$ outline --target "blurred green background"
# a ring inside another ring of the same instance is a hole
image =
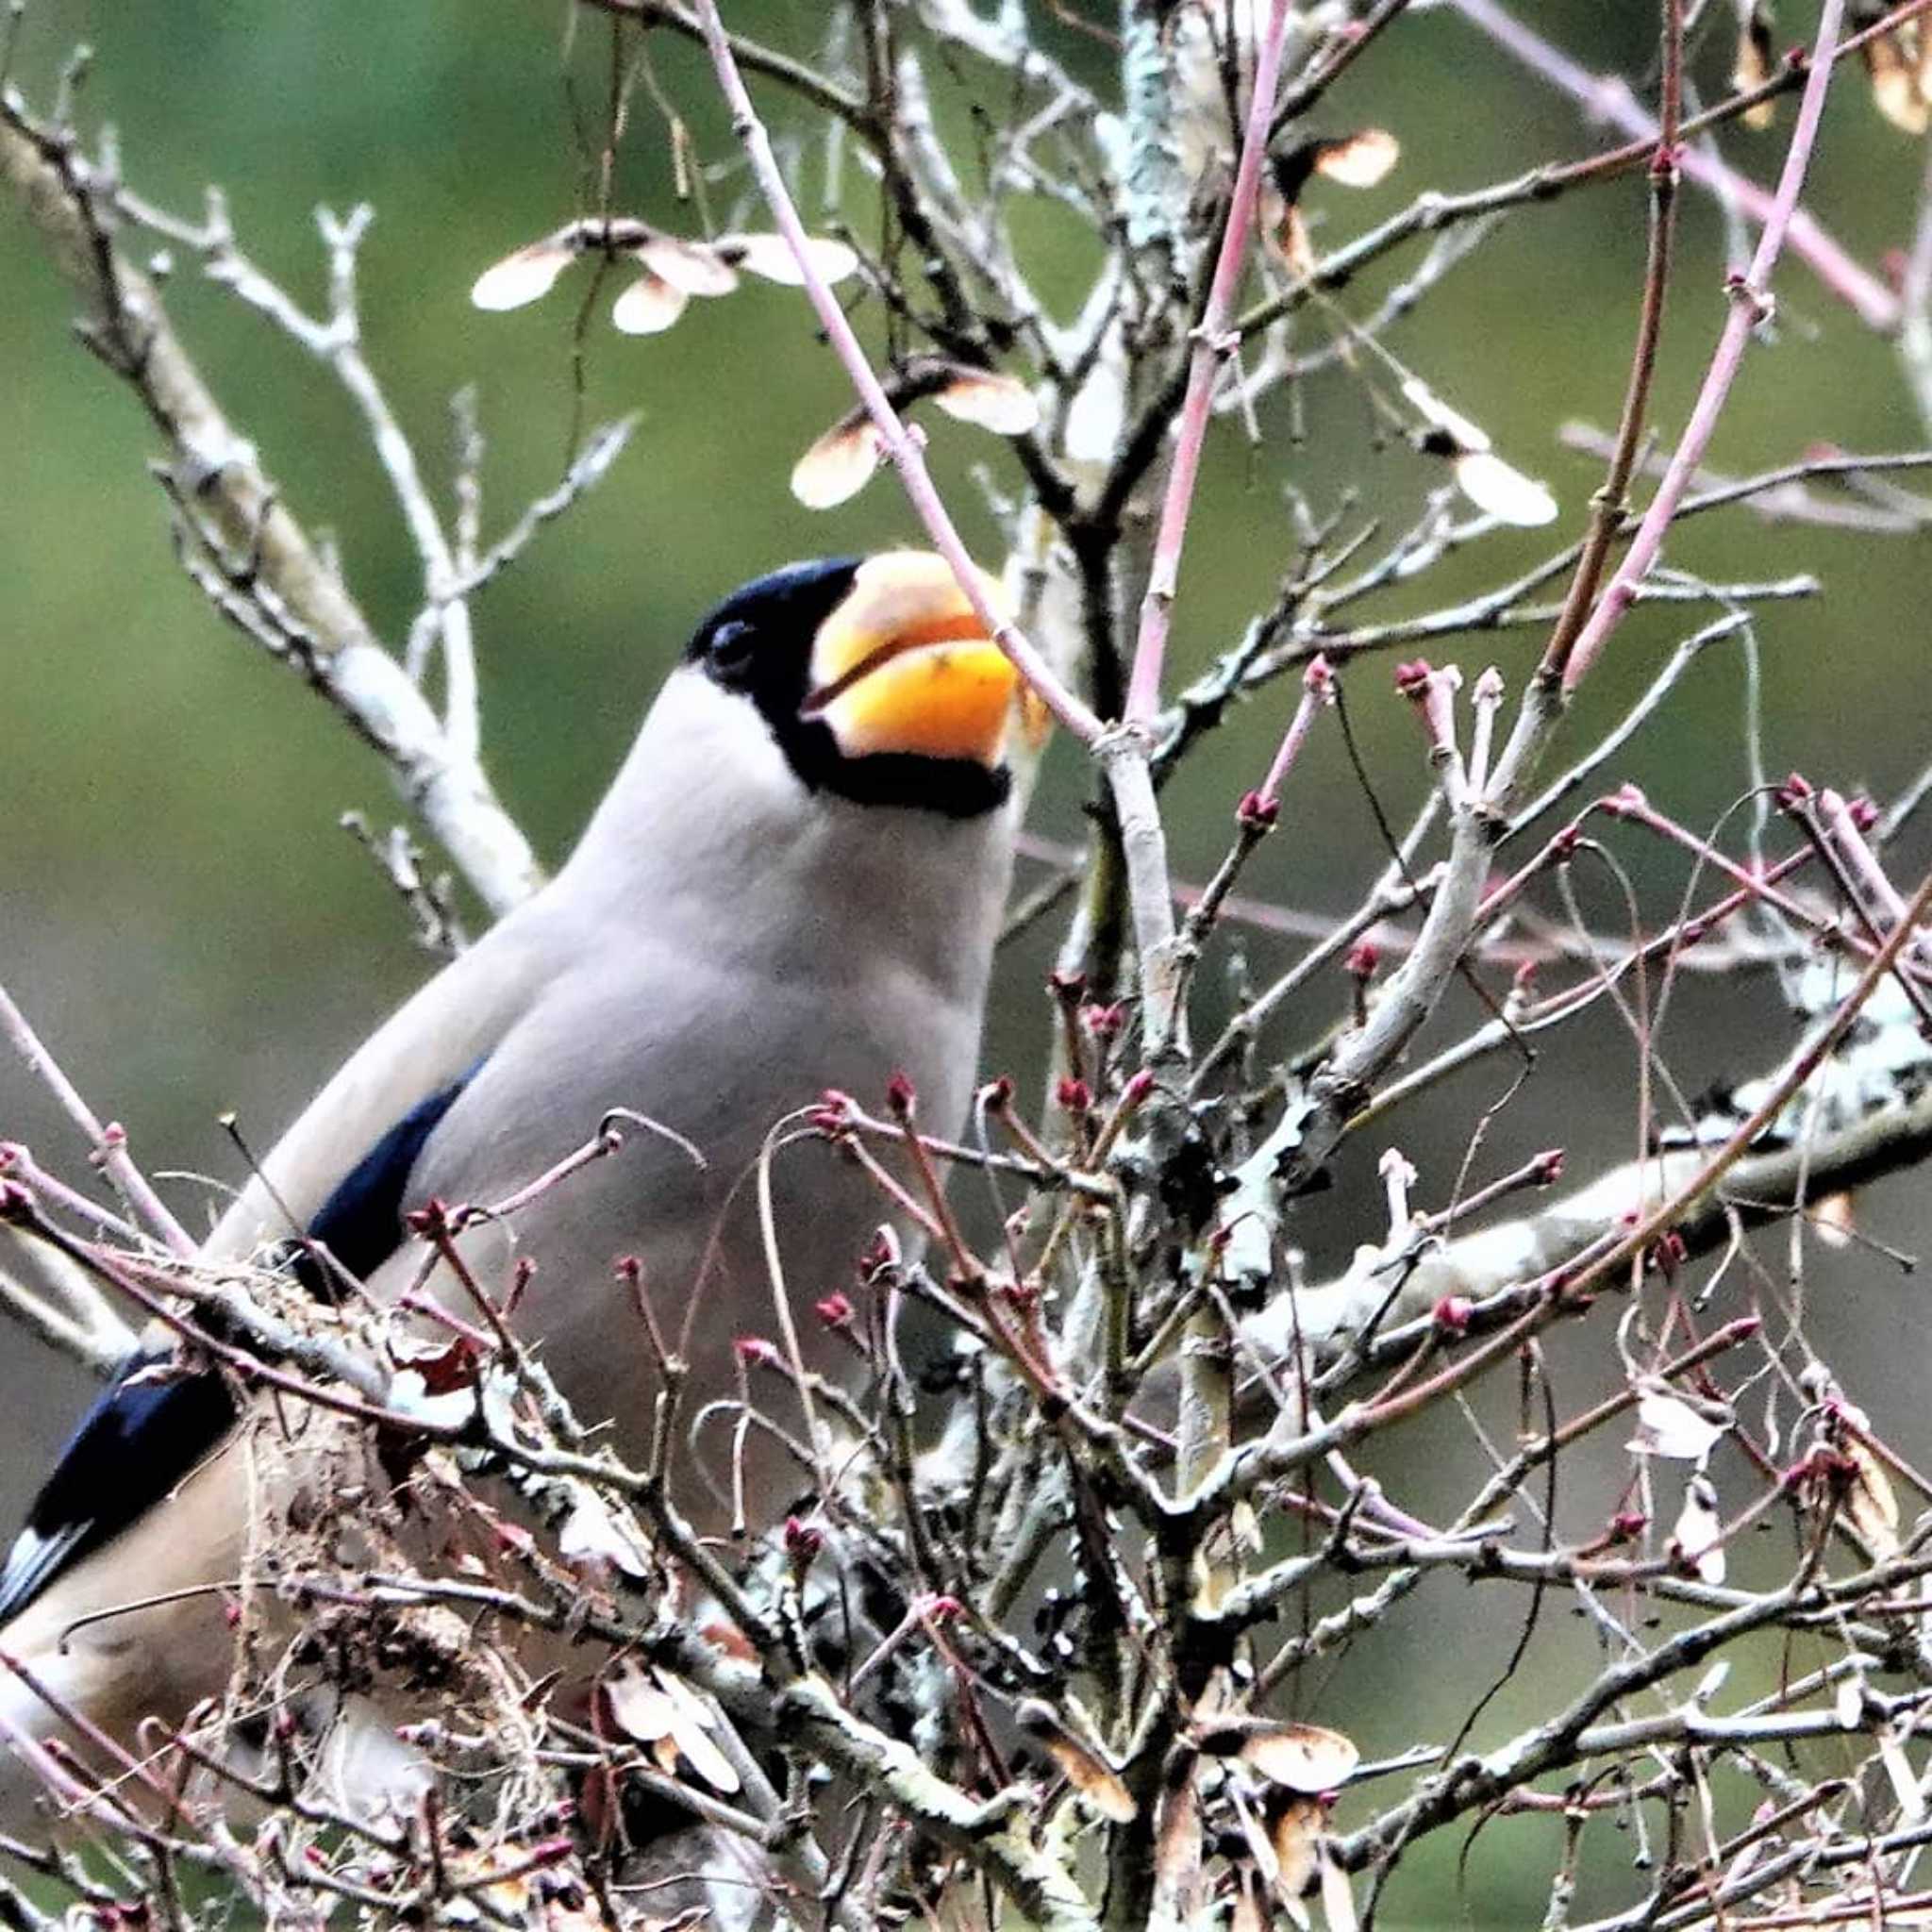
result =
[[[383,770],[299,683],[218,624],[172,561],[151,435],[134,402],[72,340],[69,304],[24,220],[0,213],[0,974],[98,1108],[124,1121],[149,1168],[234,1176],[222,1111],[262,1143],[427,966],[388,886],[336,823],[352,807],[387,824],[398,809]],[[116,126],[130,183],[182,214],[221,183],[243,248],[308,306],[323,299],[313,208],[370,201],[379,215],[361,259],[368,353],[433,475],[448,475],[450,395],[474,383],[487,437],[487,536],[556,479],[572,423],[571,332],[579,283],[514,316],[478,315],[465,298],[479,269],[580,208],[586,166],[564,81],[597,125],[608,28],[561,6],[344,0],[327,8],[31,0],[13,76],[41,104],[73,42],[95,48],[80,119]],[[791,558],[916,539],[890,476],[827,516],[799,508],[785,487],[791,460],[849,398],[796,293],[754,283],[647,341],[592,324],[586,338],[589,417],[642,412],[634,444],[600,491],[540,540],[475,607],[490,771],[547,859],[561,854],[616,763],[661,673],[701,610],[741,579]],[[1644,187],[1640,176],[1513,214],[1389,340],[1433,385],[1557,491],[1574,533],[1601,471],[1557,441],[1565,419],[1612,424],[1624,381],[1643,242]],[[1886,799],[1932,754],[1925,641],[1928,542],[1770,525],[1739,509],[1698,521],[1670,555],[1719,578],[1818,572],[1826,594],[1761,612],[1764,762]],[[1211,448],[1175,617],[1179,673],[1226,647],[1292,558],[1290,483],[1323,515],[1350,489],[1394,531],[1434,481],[1336,368],[1264,408],[1258,448],[1224,425]],[[300,518],[338,544],[349,583],[386,639],[404,635],[421,589],[416,560],[358,424],[331,375],[180,261],[167,298],[178,327]],[[1360,63],[1323,110],[1326,131],[1379,122],[1400,136],[1403,162],[1380,190],[1309,195],[1324,243],[1375,222],[1428,184],[1453,192],[1588,151],[1607,137],[1441,8],[1416,13]],[[1857,450],[1905,449],[1923,440],[1889,346],[1788,259],[1774,343],[1754,350],[1711,456],[1734,473],[1790,458],[1820,438]],[[1472,1632],[1468,1598],[1442,1587],[1304,1699],[1380,1752],[1449,1730],[1514,1637],[1516,1606]],[[1910,1279],[1861,1252],[1809,1261],[1818,1341],[1910,1457],[1932,1456],[1920,1388],[1929,1326]],[[1560,1142],[1577,1175],[1633,1148],[1637,1065],[1608,1010],[1550,1042],[1534,1077],[1491,1129],[1478,1176]],[[1346,910],[1381,856],[1373,816],[1324,725],[1243,888],[1306,910]],[[1743,653],[1708,652],[1674,706],[1612,770],[1691,824],[1709,824],[1747,784]],[[1845,246],[1871,266],[1908,239],[1923,153],[1879,119],[1855,75],[1833,95],[1809,203]],[[1260,775],[1292,697],[1286,689],[1244,708],[1167,793],[1177,873],[1203,878],[1224,848],[1232,799]],[[1662,1046],[1686,1091],[1762,1067],[1787,1036],[1773,986],[1687,981]],[[1707,196],[1687,192],[1656,421],[1675,433],[1722,320],[1724,221]],[[84,1387],[76,1374],[4,1330],[5,1502],[18,1504]],[[717,224],[763,225],[692,50],[657,36],[656,73],[697,136]],[[1353,712],[1379,796],[1401,823],[1425,783],[1414,724],[1374,658],[1350,673]],[[1395,1126],[1432,1202],[1446,1197],[1473,1120],[1514,1073],[1492,1062],[1412,1110]],[[1672,605],[1627,623],[1563,741],[1572,751],[1628,702],[1673,642],[1714,612]],[[1642,81],[1655,32],[1652,8],[1547,0],[1523,10],[1576,58]],[[1003,959],[987,1064],[1034,1075],[1045,1059],[1045,928]],[[1547,553],[1546,533],[1504,532],[1355,615],[1392,617],[1502,582]],[[1000,544],[975,469],[1010,491],[1019,474],[996,442],[940,424],[934,464],[980,554]],[[1305,1224],[1316,1274],[1375,1235],[1371,1133]],[[662,121],[642,93],[617,165],[616,207],[680,227]],[[1021,211],[1027,267],[1057,313],[1073,314],[1093,257],[1063,212]],[[1487,1923],[1534,1921],[1554,1826],[1513,1824],[1541,1841],[1521,1873],[1478,1858],[1469,1908]],[[72,1133],[11,1058],[0,1060],[0,1129],[74,1172]],[[732,23],[808,52],[825,19],[819,5],[737,2]],[[1875,1190],[1866,1223],[1907,1249],[1932,1234],[1920,1184]],[[1041,830],[1077,839],[1085,774],[1059,746],[1038,804]],[[1680,861],[1638,837],[1611,840],[1656,913],[1682,885]],[[1466,1438],[1408,1473],[1423,1514],[1480,1466]],[[1540,639],[1528,630],[1435,651],[1519,678]],[[1727,129],[1722,149],[1740,168],[1769,181],[1783,142]],[[1103,50],[1048,19],[1055,48],[1104,87]],[[1420,258],[1407,250],[1342,298],[1357,316]],[[1722,29],[1699,52],[1694,77],[1714,98],[1730,65]],[[1343,991],[1324,985],[1280,1044],[1327,1024]],[[1497,1738],[1537,1707],[1521,1682],[1485,1722]],[[1257,977],[1292,957],[1277,938],[1241,936]],[[848,165],[844,211],[864,233],[876,223]],[[801,172],[808,215],[824,208],[817,145]],[[1582,882],[1599,924],[1623,917],[1598,879]],[[781,136],[800,125],[781,94],[760,90]],[[1785,8],[1784,35],[1809,35],[1810,7]],[[1575,1524],[1601,1521],[1607,1494],[1583,1494]],[[1900,860],[1907,888],[1927,848],[1919,838]],[[1577,1390],[1603,1372],[1578,1354]]]

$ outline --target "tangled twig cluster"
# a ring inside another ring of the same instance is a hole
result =
[[[576,256],[636,258],[659,322],[741,267],[803,285],[864,409],[832,433],[855,490],[883,454],[939,547],[983,595],[902,406],[926,396],[998,429],[1024,494],[1002,503],[1018,618],[983,609],[987,629],[1091,758],[1091,852],[1049,851],[1053,875],[1011,916],[1014,930],[1074,902],[1051,989],[1052,1060],[1034,1112],[1003,1077],[980,1088],[968,1131],[923,1120],[912,1089],[817,1096],[810,1128],[921,1232],[793,1314],[829,1336],[847,1374],[809,1368],[793,1336],[740,1338],[737,1401],[686,1412],[675,1325],[634,1270],[628,1299],[665,1375],[649,1459],[631,1467],[597,1445],[519,1332],[515,1286],[474,1289],[474,1316],[316,1302],[285,1271],[214,1272],[8,1001],[8,1032],[51,1079],[120,1206],[108,1208],[21,1147],[0,1147],[0,1219],[21,1239],[7,1309],[104,1370],[144,1319],[243,1390],[275,1391],[252,1446],[260,1507],[245,1573],[231,1580],[236,1672],[227,1698],[139,1753],[87,1731],[82,1750],[36,1749],[67,1836],[7,1846],[47,1890],[0,1890],[0,1914],[38,1928],[56,1894],[95,1921],[201,1923],[209,1880],[275,1923],[1024,1924],[1057,1930],[1371,1920],[1416,1868],[1503,1822],[1532,1827],[1550,1926],[1897,1922],[1925,1901],[1924,1478],[1821,1356],[1804,1316],[1805,1243],[1866,1240],[1849,1204],[1932,1151],[1932,880],[1907,891],[1894,856],[1924,779],[1883,808],[1792,775],[1709,834],[1612,781],[1702,653],[1740,639],[1809,575],[1713,584],[1661,560],[1686,518],[1754,502],[1803,525],[1856,505],[1873,540],[1923,535],[1932,508],[1891,476],[1932,456],[1819,453],[1760,476],[1713,477],[1704,458],[1788,248],[1873,326],[1899,334],[1902,372],[1929,425],[1932,192],[1896,292],[1859,269],[1799,203],[1827,91],[1860,56],[1894,107],[1932,59],[1926,0],[1853,13],[1824,0],[1810,48],[1687,112],[1686,8],[1662,0],[1654,121],[1619,94],[1625,145],[1408,209],[1319,251],[1301,203],[1400,151],[1381,130],[1315,139],[1308,117],[1405,23],[1403,3],[1290,8],[1283,0],[1124,0],[1098,92],[1026,8],[858,0],[811,60],[730,33],[714,0],[584,0],[609,20],[612,64],[658,33],[702,42],[771,221],[691,241],[607,206],[483,276],[491,308],[546,289]],[[87,341],[153,420],[183,566],[212,608],[291,664],[389,760],[425,825],[491,909],[535,881],[480,761],[471,605],[621,453],[627,424],[584,438],[557,489],[485,546],[475,428],[444,518],[361,347],[355,288],[366,212],[323,221],[329,298],[310,317],[242,253],[219,197],[199,222],[147,204],[61,100],[45,116],[8,88],[0,145],[9,179],[82,306]],[[1580,532],[1527,572],[1417,614],[1412,590],[1498,530],[1555,521],[1560,508],[1443,399],[1448,374],[1410,369],[1383,339],[1484,238],[1493,216],[1641,175],[1648,263],[1606,478]],[[202,382],[128,237],[179,249],[337,375],[379,455],[424,568],[422,608],[401,647],[383,645]],[[1273,608],[1176,690],[1166,660],[1195,483],[1209,436],[1319,366],[1344,371],[1432,486],[1394,536],[1344,502],[1331,516],[1298,504]],[[1379,1167],[1386,1214],[1327,1279],[1310,1279],[1297,1236],[1310,1197],[1378,1131],[1468,1066],[1601,1013],[1627,1026],[1640,1063],[1637,1158],[1560,1191],[1552,1150],[1496,1173],[1482,1119],[1457,1171],[1420,1174],[1391,1146]],[[1412,708],[1428,789],[1352,915],[1325,919],[1222,1026],[1196,1040],[1201,973],[1251,906],[1238,890],[1250,858],[1303,808],[1294,783],[1307,745],[1376,700]],[[1688,424],[1640,516],[1684,181],[1724,186],[1727,170],[1684,142],[1796,93],[1788,146]],[[1453,1734],[1368,1762],[1363,1716],[1324,1699],[1325,1666],[1353,1649],[1419,1640],[1452,1653],[1497,1600],[1509,1639]],[[1158,791],[1230,708],[1299,672],[1301,689],[1266,772],[1239,789],[1225,855],[1207,883],[1179,891]],[[1693,1096],[1656,1048],[1673,990],[1694,973],[1777,974],[1792,1036],[1724,1091]],[[765,130],[745,76],[788,92],[808,129],[832,125],[889,211],[888,246],[807,235],[792,155]],[[1625,613],[1638,601],[1715,606],[1595,743],[1539,788],[1538,774]],[[1007,204],[1037,194],[1074,210],[1106,244],[1079,315],[1062,325],[1032,289]],[[1532,626],[1543,646],[1514,692],[1419,658],[1373,681],[1374,654]],[[1021,108],[989,134],[970,186],[938,129],[929,75],[975,74]],[[363,830],[438,944],[461,942],[408,843]],[[1492,0],[1453,1],[1507,50],[1577,92],[1575,76]],[[1425,237],[1430,253],[1375,317],[1342,305],[1351,279]],[[1642,916],[1624,854],[1653,844],[1682,868],[1681,901]],[[1447,1502],[1391,1444],[1413,1433],[1479,1471]],[[524,1203],[421,1204],[414,1238],[453,1265],[464,1217]],[[830,284],[850,273],[886,318],[882,376]],[[625,1123],[586,1123],[582,1153],[539,1185],[562,1191],[591,1162],[622,1158]],[[1602,1823],[1641,1851],[1634,1886],[1591,1876]],[[796,1507],[760,1521],[746,1454],[770,1452]],[[388,1776],[342,1754],[341,1719],[376,1712]],[[1416,1050],[1459,984],[1482,1013],[1424,1058]],[[1608,880],[1626,933],[1587,920],[1578,879]],[[1579,1399],[1553,1362],[1582,1336],[1594,1378]],[[1790,1231],[1780,1273],[1753,1241],[1766,1224]],[[1515,1697],[1535,1644],[1544,1709]],[[1311,317],[1327,332],[1312,354],[1288,332]]]

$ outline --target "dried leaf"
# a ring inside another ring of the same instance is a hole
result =
[[[502,1845],[452,1854],[447,1860],[449,1874],[466,1887],[476,1887],[478,1894],[505,1917],[516,1922],[523,1919],[533,1897],[529,1874],[525,1873],[498,1881],[493,1874],[521,1862],[521,1855],[510,1847]]]
[[[758,1660],[758,1652],[738,1626],[720,1618],[708,1622],[700,1626],[698,1634],[723,1656],[742,1663],[753,1663]]]
[[[1351,188],[1365,189],[1379,184],[1400,158],[1400,143],[1387,130],[1370,126],[1337,141],[1317,142],[1312,161],[1313,169],[1324,178]]]
[[[787,286],[802,286],[804,278],[791,246],[781,235],[767,233],[740,233],[720,237],[712,246],[717,256],[724,264],[743,269],[765,279]],[[807,253],[821,280],[833,285],[850,276],[858,267],[858,257],[847,244],[824,237],[807,237]]]
[[[656,232],[633,251],[636,258],[666,282],[689,295],[716,298],[732,292],[739,285],[739,277],[710,245]]]
[[[824,509],[842,504],[858,493],[876,470],[883,454],[874,429],[862,408],[849,412],[813,442],[793,467],[790,485],[794,497],[808,508]]]
[[[391,1360],[399,1370],[408,1370],[420,1382],[425,1394],[441,1397],[458,1391],[473,1390],[478,1378],[480,1359],[475,1346],[464,1335],[427,1338],[406,1336],[393,1338],[389,1345]]]
[[[485,270],[472,286],[471,304],[480,309],[495,312],[511,310],[536,301],[548,292],[579,253],[570,242],[553,236],[520,248]]]
[[[458,1427],[468,1422],[476,1414],[477,1399],[474,1382],[442,1393],[433,1392],[420,1371],[412,1368],[399,1370],[392,1379],[390,1395],[390,1407],[437,1428]]]
[[[639,336],[659,333],[672,326],[680,317],[688,302],[688,293],[648,268],[641,268],[639,277],[620,294],[611,310],[611,323],[624,334]]]

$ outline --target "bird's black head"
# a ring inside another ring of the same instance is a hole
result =
[[[1003,804],[1011,788],[1006,751],[1019,706],[1016,674],[984,631],[944,561],[926,553],[896,552],[793,564],[746,584],[707,616],[687,648],[686,661],[721,688],[744,697],[756,708],[803,785],[859,802],[929,810],[958,818],[975,817]]]

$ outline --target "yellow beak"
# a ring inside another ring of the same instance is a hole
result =
[[[927,552],[899,551],[873,556],[860,565],[847,597],[822,625],[812,643],[804,715],[823,718],[847,757],[896,754],[974,760],[992,771],[1002,765],[1021,688],[1012,665],[987,634],[943,558]],[[977,578],[991,609],[1004,619],[1008,608],[998,580],[980,571]]]

